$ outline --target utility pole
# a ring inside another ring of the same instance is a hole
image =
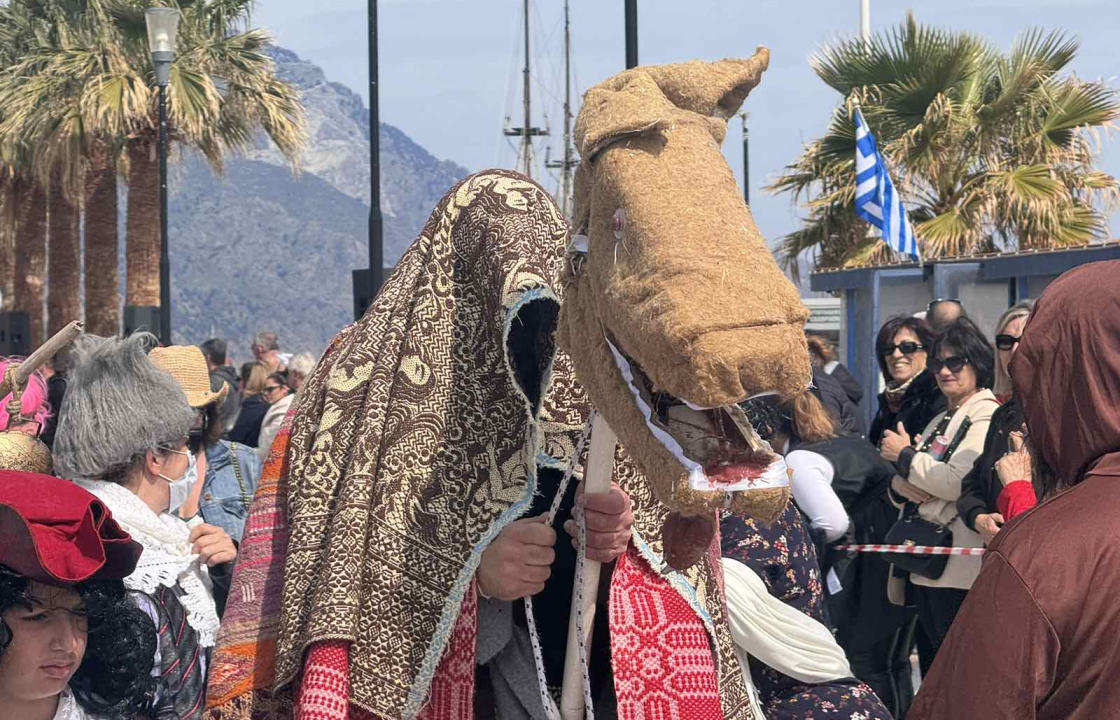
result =
[[[367,18],[368,26],[368,62],[370,125],[370,208],[368,230],[368,269],[357,269],[352,271],[355,320],[360,319],[380,289],[383,279],[383,220],[380,208],[380,185],[378,53],[377,0],[368,0]]]
[[[572,171],[578,163],[572,151],[571,136],[572,115],[571,110],[571,68],[570,45],[570,25],[569,2],[565,0],[564,7],[564,13],[565,75],[564,127],[563,134],[564,152],[562,161],[546,161],[546,168],[561,170],[561,186],[558,200],[561,212],[565,217],[570,217]]]
[[[625,38],[626,68],[629,69],[638,66],[637,8],[637,0],[624,0],[625,24]]]
[[[743,185],[743,190],[745,202],[749,207],[750,203],[750,185],[749,162],[749,143],[748,112],[739,113],[742,123],[742,137],[743,171],[744,176]]]

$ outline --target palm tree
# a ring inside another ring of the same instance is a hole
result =
[[[78,209],[64,190],[60,173],[56,171],[49,187],[48,238],[48,284],[47,288],[48,334],[53,335],[71,321],[82,319],[80,286],[81,282],[81,258]]]
[[[18,177],[12,184],[12,189],[8,197],[15,210],[15,252],[13,292],[13,311],[29,313],[30,323],[30,345],[35,348],[44,340],[44,291],[46,283],[46,245],[47,197],[41,185],[25,177]]]
[[[47,198],[42,186],[30,171],[29,150],[27,144],[19,139],[3,138],[0,142],[0,202],[3,206],[0,218],[5,224],[5,233],[11,237],[13,250],[10,309],[27,313],[29,317],[31,346],[37,346],[44,338],[46,252]],[[25,13],[15,12],[4,6],[0,11],[0,67],[7,69],[32,44],[35,28]],[[0,117],[7,109],[0,103]]]
[[[71,196],[85,198],[87,305],[91,331],[115,332],[117,327],[117,235],[116,172],[123,169],[128,181],[126,303],[134,305],[159,305],[159,228],[156,99],[144,21],[145,4],[132,0],[13,0],[6,13],[29,15],[60,31],[36,34],[36,45],[0,75],[0,103],[5,115],[0,125],[0,139],[35,140],[35,166],[41,174],[61,171]],[[179,44],[169,89],[171,141],[199,150],[218,171],[226,153],[248,146],[260,127],[294,163],[305,143],[302,107],[295,89],[277,78],[265,50],[269,38],[259,30],[244,30],[251,0],[183,0]]]
[[[274,64],[266,52],[270,41],[266,32],[247,28],[253,0],[183,0],[178,4],[181,14],[175,61],[172,66],[168,96],[171,140],[200,151],[218,173],[227,154],[249,148],[258,129],[265,133],[295,165],[306,141],[303,111],[296,88],[276,77]],[[154,150],[157,136],[154,89],[148,82],[147,112],[139,117],[120,112],[121,119],[132,125],[127,150],[129,165],[129,197],[127,215],[128,252],[126,302],[136,305],[158,305],[159,216],[158,199],[158,167]],[[141,77],[150,78],[143,5],[123,0],[111,8],[126,56]],[[141,94],[141,87],[131,86],[130,91]]]
[[[1079,43],[1058,32],[1027,31],[1006,54],[996,51],[979,37],[921,26],[910,15],[902,26],[869,42],[853,40],[822,49],[809,60],[816,74],[843,97],[824,136],[809,143],[801,155],[768,189],[806,203],[808,215],[801,228],[783,238],[781,261],[796,275],[806,254],[819,266],[844,266],[886,260],[890,252],[854,214],[855,176],[854,167],[855,137],[852,110],[858,103],[890,167],[892,176],[909,212],[925,258],[948,257],[1004,250],[1082,245],[1107,235],[1107,220],[1102,207],[1118,198],[1117,180],[1094,167],[1090,132],[1109,127],[1120,111],[1114,92],[1102,84],[1059,74],[1074,59]]]

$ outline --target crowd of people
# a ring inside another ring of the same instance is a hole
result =
[[[1074,717],[1072,708],[1093,707],[1092,718],[1116,714],[1111,696],[1091,682],[1113,653],[1079,616],[1114,617],[1083,589],[1120,560],[1102,532],[1082,532],[1059,557],[1046,529],[1116,525],[1106,500],[1116,469],[1120,383],[1116,298],[1100,314],[1071,299],[1095,282],[1107,288],[1110,269],[1091,265],[1057,281],[1040,303],[1020,302],[1003,313],[989,339],[957,300],[936,300],[922,312],[888,319],[874,342],[883,387],[865,432],[862,389],[824,337],[809,336],[814,385],[797,398],[760,397],[742,404],[752,427],[783,457],[791,475],[794,502],[781,529],[804,522],[808,538],[770,570],[790,582],[786,601],[835,634],[855,678],[871,688],[894,718],[980,717],[993,673],[1020,715],[1000,710],[999,717]],[[274,438],[317,359],[307,353],[283,355],[275,334],[263,331],[252,340],[253,359],[234,369],[223,340],[214,338],[195,346],[157,347],[151,335],[111,338],[83,337],[53,363],[53,373],[33,373],[18,402],[0,401],[0,422],[9,431],[50,441],[55,475],[0,469],[0,708],[5,716],[34,720],[109,717],[199,718],[204,713],[208,671],[249,511]],[[793,543],[787,535],[725,515],[722,532],[724,557],[757,564],[756,547]],[[979,555],[862,554],[847,546],[883,543],[989,549],[983,574]],[[1035,524],[1012,522],[1052,494],[1067,499],[1041,506]],[[911,653],[918,655],[922,689],[915,700]],[[504,598],[500,572],[484,591]],[[850,701],[853,685],[834,685]],[[1079,569],[1061,569],[1073,554]],[[526,531],[548,529],[529,519]],[[780,717],[783,705],[763,703]],[[803,593],[815,583],[824,593]]]
[[[253,357],[237,373],[229,363],[226,341],[214,337],[197,346],[157,347],[155,337],[142,333],[123,338],[83,337],[30,377],[15,406],[10,392],[0,405],[0,429],[49,442],[51,464],[27,468],[25,455],[6,455],[0,485],[0,716],[17,718],[197,718],[204,710],[208,663],[228,596],[234,561],[268,450],[296,392],[316,362],[312,354],[281,355],[275,333],[261,331],[252,342]],[[0,361],[0,377],[19,358]]]

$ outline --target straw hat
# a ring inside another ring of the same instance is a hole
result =
[[[184,346],[156,347],[149,352],[149,357],[154,364],[171,375],[183,389],[189,405],[194,408],[201,408],[214,403],[221,403],[225,398],[230,388],[224,382],[219,392],[212,391],[208,370],[204,356],[198,346]]]

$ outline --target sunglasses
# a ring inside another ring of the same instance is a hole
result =
[[[935,375],[939,373],[943,367],[947,368],[951,373],[956,374],[960,372],[965,365],[969,364],[969,358],[962,356],[952,356],[944,359],[938,358],[930,358],[927,362],[929,368]]]
[[[265,385],[262,392],[269,393],[275,391],[283,387],[278,385],[269,386]]]
[[[998,334],[995,338],[995,343],[997,348],[1004,351],[1011,350],[1020,340],[1022,336],[1014,336],[1007,334]]]
[[[927,312],[931,312],[935,306],[941,303],[952,303],[960,307],[964,307],[961,301],[957,299],[947,298],[940,298],[931,301],[927,306]]]
[[[904,355],[910,355],[920,350],[924,350],[925,346],[912,341],[904,341],[899,343],[885,346],[880,354],[883,356],[889,356],[893,354],[896,349]]]

